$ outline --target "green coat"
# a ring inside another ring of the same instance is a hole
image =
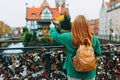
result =
[[[66,57],[63,68],[64,69],[67,71],[67,75],[74,78],[95,78],[96,74],[96,70],[95,70],[88,72],[76,72],[73,65],[71,56],[74,56],[77,49],[74,48],[73,43],[72,36],[71,32],[60,34],[57,32],[55,28],[50,28],[50,34],[53,39],[54,40],[58,43],[64,46],[66,49],[67,50],[66,53],[67,54]],[[101,54],[101,50],[100,43],[97,37],[94,35],[93,38],[93,45],[94,43],[93,48],[95,52],[96,56],[100,56]]]

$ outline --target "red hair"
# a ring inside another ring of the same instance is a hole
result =
[[[78,15],[73,22],[71,30],[72,34],[73,43],[74,47],[78,48],[80,44],[92,45],[92,38],[93,32],[88,20],[82,15]]]

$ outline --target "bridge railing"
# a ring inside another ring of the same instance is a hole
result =
[[[111,41],[120,42],[120,35],[115,35],[114,37],[109,35],[98,35],[99,40],[100,39],[107,40]]]

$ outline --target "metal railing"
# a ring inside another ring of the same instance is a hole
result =
[[[15,48],[8,48],[4,47],[0,48],[0,50],[7,50],[18,49],[22,49],[24,50],[29,49],[33,49],[31,50],[35,49],[39,49],[46,48],[44,49],[57,48],[65,48],[62,46],[31,46],[29,47],[21,47],[17,48],[19,47]]]
[[[42,49],[47,49],[49,51],[51,49],[63,49],[64,51],[65,47],[61,45],[58,46],[58,45],[55,46],[34,46],[24,47],[10,48],[2,47],[0,48],[0,52],[4,51],[5,50],[18,50],[19,49],[24,50],[29,52],[33,51],[32,52],[41,50]],[[120,48],[120,44],[101,44],[101,48],[102,47],[113,45],[118,48]],[[103,52],[104,52],[104,51],[103,50]],[[24,52],[23,51],[23,53],[24,53]]]
[[[3,40],[1,41],[0,42],[1,43],[9,43],[18,42],[22,42],[22,40]]]
[[[110,38],[110,35],[98,35],[99,40],[100,39],[112,41],[116,42],[120,42],[120,35],[116,35],[113,37],[111,36]]]

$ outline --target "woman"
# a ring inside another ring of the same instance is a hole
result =
[[[76,51],[79,46],[85,38],[87,38],[91,41],[92,45],[93,48],[96,56],[100,56],[101,54],[101,50],[100,43],[97,37],[94,35],[89,23],[87,19],[82,15],[78,15],[73,22],[71,30],[71,32],[60,34],[56,31],[55,27],[52,23],[50,26],[50,34],[53,39],[54,40],[60,44],[62,44],[66,49],[67,50],[66,53],[67,54],[66,57],[63,68],[64,69],[68,72],[67,73],[68,80],[95,80],[96,72],[96,70],[94,70],[87,72],[77,72],[74,67],[72,61],[72,57],[75,56]]]

